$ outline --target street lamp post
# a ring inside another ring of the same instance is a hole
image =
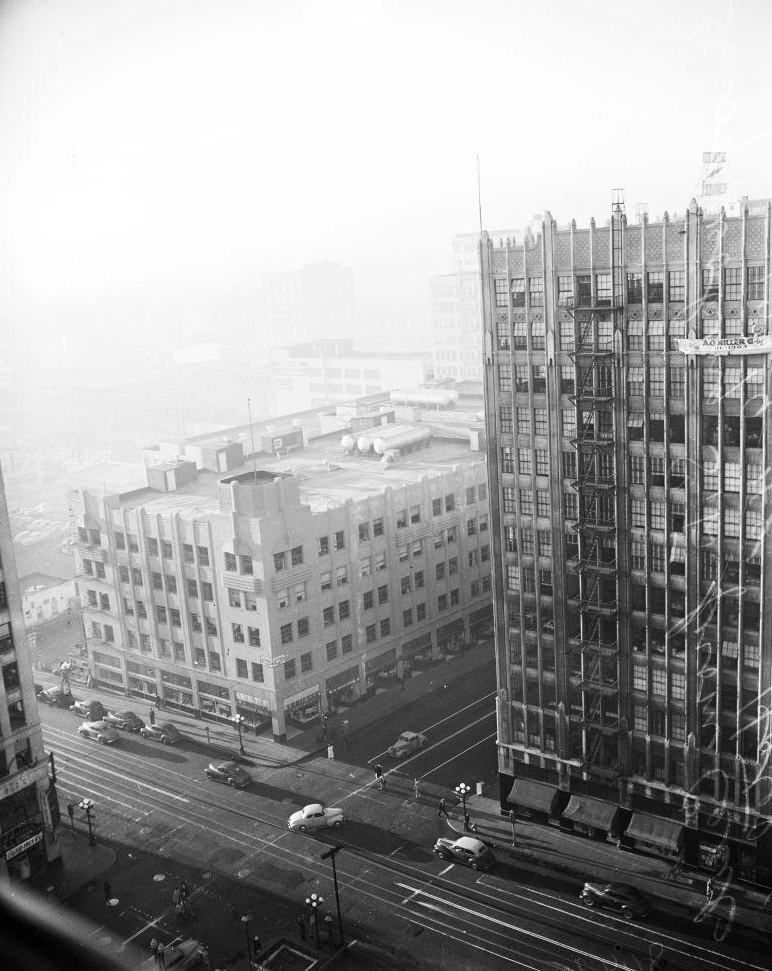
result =
[[[509,813],[509,819],[511,824],[512,832],[512,844],[514,848],[516,841],[516,830],[515,832],[516,814],[513,808]]]
[[[323,898],[315,893],[311,893],[309,897],[306,898],[306,904],[311,910],[313,918],[317,948],[320,947],[320,942],[318,922],[318,909],[323,902]]]
[[[252,915],[249,911],[241,915],[241,920],[245,927],[247,961],[247,968],[252,968],[252,959],[250,941],[250,922],[252,919]]]
[[[93,800],[84,797],[79,804],[79,808],[85,811],[86,815],[88,830],[88,842],[90,846],[94,846],[96,842],[93,835],[92,826],[92,813],[94,806]]]
[[[470,786],[463,782],[455,786],[455,791],[462,801],[462,810],[465,820],[466,816],[466,797],[472,790]]]
[[[339,845],[336,845],[321,854],[321,859],[330,859],[332,866],[334,886],[338,919],[339,941],[339,947],[344,947],[344,937],[339,894],[335,860],[335,856],[343,847]]]
[[[242,726],[245,719],[241,714],[237,714],[232,718],[237,728],[239,741],[239,750],[242,755],[246,753],[243,745],[242,736]]]

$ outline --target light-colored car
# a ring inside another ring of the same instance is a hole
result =
[[[55,707],[65,707],[70,708],[74,700],[69,691],[59,686],[55,686],[42,690],[37,696],[37,700],[50,706]]]
[[[436,841],[433,851],[439,858],[462,863],[474,869],[485,870],[490,869],[495,862],[495,858],[489,847],[480,840],[472,837],[463,836],[455,840],[440,838]]]
[[[91,721],[95,721],[103,719],[106,713],[106,709],[99,700],[92,700],[90,701],[77,701],[71,705],[69,710],[75,714],[88,719]]]
[[[243,788],[251,784],[253,780],[250,774],[233,761],[227,761],[220,763],[210,763],[205,770],[205,773],[208,778],[234,787]]]
[[[394,744],[389,747],[387,751],[388,755],[396,759],[401,759],[423,748],[428,742],[428,738],[423,734],[410,731],[404,731],[399,737]]]
[[[140,729],[139,733],[142,737],[161,742],[166,745],[175,744],[179,742],[183,737],[174,724],[167,722],[154,725],[146,725]]]
[[[103,720],[113,727],[131,732],[138,732],[145,726],[145,722],[134,712],[130,710],[120,710],[118,711],[108,711],[104,716]]]
[[[79,726],[78,733],[83,737],[92,739],[97,741],[101,744],[113,744],[120,738],[119,733],[105,722],[101,721],[85,722]]]
[[[309,804],[302,809],[292,814],[288,820],[288,829],[293,830],[298,830],[302,832],[312,829],[319,829],[329,827],[340,827],[344,821],[344,814],[341,808],[326,808],[319,804]]]
[[[159,967],[176,971],[184,971],[197,966],[202,962],[207,951],[203,944],[192,938],[177,938],[165,947],[163,955],[163,964],[159,965],[153,956],[143,962],[140,967],[141,971],[158,971]]]

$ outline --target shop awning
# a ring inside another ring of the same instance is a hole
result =
[[[663,847],[674,852],[679,849],[682,832],[685,827],[681,823],[641,813],[633,813],[632,818],[625,832],[626,837]]]
[[[524,778],[519,778],[514,781],[512,789],[507,798],[507,802],[530,809],[551,814],[557,797],[557,788],[547,784]]]
[[[320,689],[318,684],[317,684],[300,691],[284,699],[283,703],[285,708],[298,704],[301,702],[312,699],[320,694]]]
[[[561,816],[573,822],[594,827],[606,831],[610,829],[620,807],[599,800],[586,797],[572,796],[566,808]]]

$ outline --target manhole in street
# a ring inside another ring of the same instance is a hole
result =
[[[249,876],[251,872],[251,868],[244,868],[237,871],[237,875],[239,879],[244,879]]]
[[[111,907],[116,907],[119,903],[119,898],[112,897],[107,901],[107,905]]]
[[[202,877],[204,880],[208,880],[212,878],[213,874],[212,875],[212,871],[206,870],[208,871],[203,872]]]
[[[111,937],[107,935],[101,935],[98,939],[98,943],[103,946],[108,946],[111,942]]]
[[[153,875],[153,881],[156,882],[163,882],[166,878],[166,874],[164,873],[157,873]]]

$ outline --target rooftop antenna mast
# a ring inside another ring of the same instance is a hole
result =
[[[480,164],[480,160],[479,155],[476,156],[477,170],[477,183],[478,205],[479,228],[481,238],[483,231],[482,211],[481,200],[481,187]]]
[[[254,438],[254,428],[252,423],[251,402],[249,397],[247,397],[248,415],[249,419],[251,443],[252,451],[254,484],[257,485],[256,452]]]

